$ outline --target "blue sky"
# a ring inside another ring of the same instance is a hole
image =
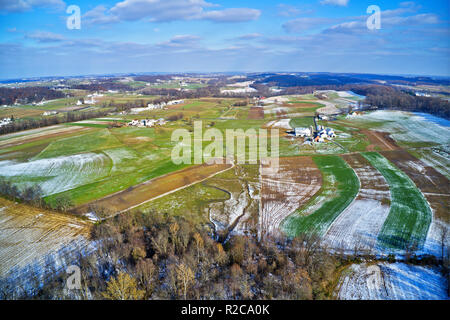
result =
[[[65,75],[141,72],[296,71],[310,71],[434,75],[450,76],[450,0],[423,1],[339,0],[280,1],[228,0],[121,0],[117,1],[51,0],[0,0],[0,78]],[[69,30],[66,26],[68,5],[78,5],[81,10],[81,30]],[[366,11],[369,5],[378,5],[381,10],[381,30],[370,30],[365,26],[369,15]]]

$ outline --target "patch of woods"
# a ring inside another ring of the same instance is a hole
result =
[[[15,184],[12,181],[8,180],[4,177],[0,177],[0,195],[9,199],[13,201],[16,201],[28,204],[37,207],[50,210],[55,210],[61,212],[67,212],[73,205],[71,198],[63,194],[55,197],[51,202],[47,202],[44,198],[42,189],[39,185],[35,184],[31,186],[20,188]]]
[[[98,110],[96,111],[69,112],[59,115],[48,117],[44,117],[37,119],[23,119],[14,121],[7,125],[0,127],[0,134],[6,134],[26,130],[33,129],[55,125],[65,123],[75,122],[99,117],[103,117],[109,114],[112,110]]]
[[[34,87],[12,88],[6,88],[0,87],[0,105],[12,105],[16,103],[21,104],[29,104],[35,102],[39,102],[43,100],[50,100],[54,99],[65,98],[66,94],[60,91],[55,90],[44,87]]]
[[[81,290],[66,290],[65,286],[68,275],[64,272],[56,272],[48,276],[45,284],[37,289],[32,297],[44,299],[234,299],[331,299],[331,288],[335,282],[335,272],[343,263],[320,248],[320,238],[316,236],[301,236],[291,241],[267,241],[260,242],[252,236],[233,236],[224,244],[215,241],[207,229],[197,226],[181,217],[175,217],[154,212],[149,214],[123,214],[98,224],[93,228],[92,236],[98,248],[91,254],[77,256],[76,263],[81,269]]]
[[[262,241],[251,235],[233,235],[224,243],[216,241],[209,228],[197,225],[183,218],[155,212],[121,214],[97,224],[92,228],[91,239],[95,248],[78,251],[63,251],[58,258],[59,264],[48,262],[43,274],[31,269],[28,274],[30,281],[27,288],[18,287],[6,279],[0,279],[0,299],[109,299],[113,300],[180,299],[192,299],[196,300],[217,299],[239,300],[244,299],[291,299],[296,300],[333,299],[342,271],[352,264],[367,261],[384,261],[396,263],[395,255],[390,255],[383,259],[377,259],[374,255],[357,253],[350,255],[337,252],[333,254],[327,251],[319,236],[311,234],[303,234],[291,240],[266,238]],[[413,253],[405,258],[404,262],[420,265],[442,266],[443,273],[448,279],[449,261],[447,256],[443,263],[432,256],[419,259]],[[78,283],[71,278],[72,272],[67,273],[64,266],[60,268],[62,260],[66,266],[75,264],[80,270],[80,279]],[[67,289],[68,281],[77,288]]]
[[[97,91],[105,91],[109,90],[120,91],[136,91],[137,89],[125,83],[118,82],[113,80],[106,80],[98,83],[84,84],[79,84],[71,86],[72,89],[87,90],[92,92]]]
[[[362,85],[350,84],[348,85],[337,85],[315,86],[290,87],[283,90],[280,94],[286,95],[299,94],[310,94],[317,90],[325,90],[352,91],[360,95],[367,96],[363,104],[374,108],[406,111],[415,112],[422,112],[445,118],[450,120],[450,102],[439,98],[431,97],[416,96],[414,91],[401,90],[390,86],[378,85]]]
[[[389,109],[406,111],[427,113],[445,118],[450,120],[450,103],[447,101],[439,98],[416,96],[414,92],[398,90],[394,88],[385,86],[369,86],[354,88],[355,93],[366,95],[365,104],[383,109]]]

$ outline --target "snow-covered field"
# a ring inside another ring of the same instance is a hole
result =
[[[389,132],[396,141],[403,142],[428,142],[446,145],[450,144],[450,127],[443,125],[444,122],[432,120],[428,116],[426,117],[422,114],[416,114],[407,112],[399,111],[378,110],[355,118],[353,121],[372,121],[379,122],[381,126],[376,130]]]
[[[291,119],[279,119],[281,120],[276,120],[268,122],[266,126],[270,128],[277,128],[290,130],[293,129],[290,125],[290,123]]]
[[[32,286],[35,276],[42,276],[51,267],[57,267],[61,264],[59,252],[78,251],[82,250],[87,244],[90,223],[69,215],[63,215],[13,202],[0,198],[0,279],[8,279],[8,283],[18,286]],[[0,283],[0,289],[6,290],[4,283]]]
[[[353,202],[345,209],[333,223],[324,237],[325,244],[334,249],[343,249],[345,252],[355,250],[373,250],[376,246],[377,237],[383,225],[385,220],[389,214],[390,206],[388,205],[390,197],[389,187],[384,177],[375,169],[372,166],[365,164],[363,159],[358,155],[347,156],[351,164],[360,181],[361,187],[357,196]]]
[[[281,104],[285,102],[289,102],[289,97],[297,97],[295,96],[274,96],[276,97],[271,97],[261,100],[261,103],[268,104]]]
[[[6,160],[0,162],[0,175],[9,178],[23,186],[29,186],[36,183],[41,187],[45,196],[69,190],[86,183],[94,181],[107,175],[110,170],[110,159],[103,154],[89,153],[81,154],[45,159],[34,160],[26,162],[18,162]]]
[[[260,225],[259,230],[263,235],[271,234],[272,235],[279,235],[281,223],[291,214],[318,192],[321,187],[321,176],[320,172],[310,159],[306,158],[302,160],[293,158],[280,159],[280,166],[277,172],[266,167],[261,175],[261,206],[259,220]]]
[[[447,284],[446,280],[438,270],[426,267],[410,265],[402,263],[380,263],[371,265],[365,264],[355,264],[345,271],[338,286],[338,298],[344,300],[445,300],[449,298],[447,294]]]

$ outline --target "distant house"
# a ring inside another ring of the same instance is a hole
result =
[[[4,118],[0,120],[0,127],[8,125],[12,123],[12,122],[11,118]]]
[[[151,104],[151,103],[147,105],[147,109],[149,110],[164,109],[162,108],[166,105],[165,103],[157,104]]]
[[[166,121],[162,118],[161,118],[157,120],[153,119],[143,119],[141,120],[135,119],[128,123],[128,126],[145,127],[149,128],[153,127],[157,125],[162,125],[166,124]]]
[[[172,100],[174,101],[170,101],[166,104],[170,106],[173,105],[183,104],[184,102],[184,100]]]
[[[47,111],[43,113],[43,116],[55,115],[59,113],[56,111]]]

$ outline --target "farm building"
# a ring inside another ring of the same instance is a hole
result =
[[[59,113],[56,111],[47,111],[43,113],[43,116],[55,115]]]
[[[170,106],[173,105],[183,104],[184,102],[184,100],[172,100],[174,101],[170,101],[166,104]]]
[[[0,127],[8,125],[12,123],[12,120],[9,118],[5,118],[1,120],[0,121]]]
[[[310,128],[305,128],[299,127],[294,129],[295,135],[297,137],[307,137],[312,136],[312,129]]]

